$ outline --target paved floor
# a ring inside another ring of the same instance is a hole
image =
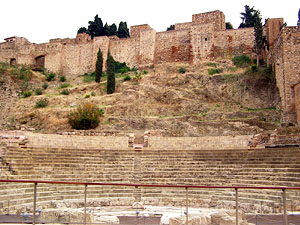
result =
[[[282,215],[247,215],[247,217],[246,217],[248,222],[258,225],[282,225],[284,224]],[[300,225],[300,215],[288,215],[288,224],[292,225]]]

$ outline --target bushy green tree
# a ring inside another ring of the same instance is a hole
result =
[[[113,23],[113,24],[109,26],[109,30],[108,35],[109,36],[117,35],[117,31],[118,29],[115,23]]]
[[[243,12],[241,13],[242,17],[241,16],[242,22],[239,26],[239,28],[241,28],[254,27],[255,19],[255,11],[256,11],[253,6],[251,9],[248,5],[243,6],[245,7],[245,12]]]
[[[100,83],[102,75],[103,65],[103,55],[101,50],[100,47],[98,51],[97,58],[95,72],[95,81],[98,83]]]
[[[84,33],[88,33],[88,30],[84,27],[80,27],[77,32],[77,34]]]
[[[109,51],[108,54],[106,64],[107,68],[106,72],[107,76],[107,94],[111,94],[114,93],[115,89],[115,65],[114,60]]]
[[[101,18],[98,17],[98,14],[97,14],[94,19],[94,21],[89,21],[88,32],[93,40],[94,37],[100,36],[103,36],[104,34],[104,30],[103,23],[101,19]]]
[[[125,38],[130,37],[129,30],[127,27],[127,23],[126,22],[122,22],[122,20],[119,25],[118,31],[117,32],[117,36],[120,38]]]

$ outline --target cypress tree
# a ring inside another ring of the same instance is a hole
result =
[[[263,49],[266,41],[266,37],[263,34],[263,29],[260,12],[259,10],[255,10],[254,15],[254,26],[255,40],[254,42],[255,52],[257,56],[257,67],[259,67],[259,56]]]
[[[114,60],[110,53],[111,52],[108,52],[107,61],[106,60],[107,68],[107,72],[106,70],[107,76],[107,94],[111,94],[115,92],[115,65]]]
[[[127,23],[126,22],[122,22],[122,20],[119,25],[118,32],[117,31],[117,36],[120,38],[125,38],[130,37],[129,30],[127,27]]]
[[[109,26],[109,34],[108,35],[110,36],[117,35],[117,27],[115,23],[113,23],[113,24]]]
[[[97,58],[95,72],[95,81],[98,83],[100,83],[102,75],[103,65],[103,55],[101,50],[100,47],[98,51]]]

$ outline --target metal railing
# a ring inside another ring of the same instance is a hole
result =
[[[253,189],[268,190],[282,190],[283,214],[283,224],[288,225],[287,208],[287,197],[286,190],[300,190],[300,187],[271,187],[261,186],[257,187],[249,186],[208,186],[186,185],[166,185],[144,184],[138,184],[118,183],[114,183],[80,182],[75,182],[53,181],[48,181],[26,180],[0,180],[0,183],[30,183],[34,184],[33,199],[33,219],[32,224],[36,224],[37,199],[37,190],[38,184],[59,184],[76,185],[80,185],[84,186],[84,224],[88,224],[87,221],[87,192],[88,186],[114,186],[133,187],[138,188],[140,187],[151,188],[155,187],[160,188],[181,188],[185,189],[186,211],[186,225],[188,225],[189,213],[189,197],[188,190],[191,189],[231,189],[235,191],[235,209],[236,225],[238,225],[239,221],[238,212],[239,214],[239,189],[250,189],[255,190]]]

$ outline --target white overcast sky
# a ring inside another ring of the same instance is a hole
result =
[[[109,24],[115,23],[118,25],[120,21],[126,21],[129,26],[143,24],[148,24],[157,31],[164,31],[169,25],[177,23],[188,22],[192,21],[192,14],[202,13],[208,11],[219,10],[223,11],[227,22],[231,22],[236,29],[241,22],[240,13],[244,11],[244,5],[253,6],[261,11],[263,22],[265,18],[274,18],[283,17],[288,26],[296,26],[298,18],[298,11],[300,7],[299,0],[286,0],[284,1],[274,0],[184,0],[179,1],[173,0],[82,0],[1,0],[0,9],[0,43],[5,38],[13,36],[26,37],[30,42],[39,43],[47,42],[51,39],[56,38],[75,38],[78,28],[83,26],[87,27],[88,21],[93,20],[97,13],[101,19]]]

